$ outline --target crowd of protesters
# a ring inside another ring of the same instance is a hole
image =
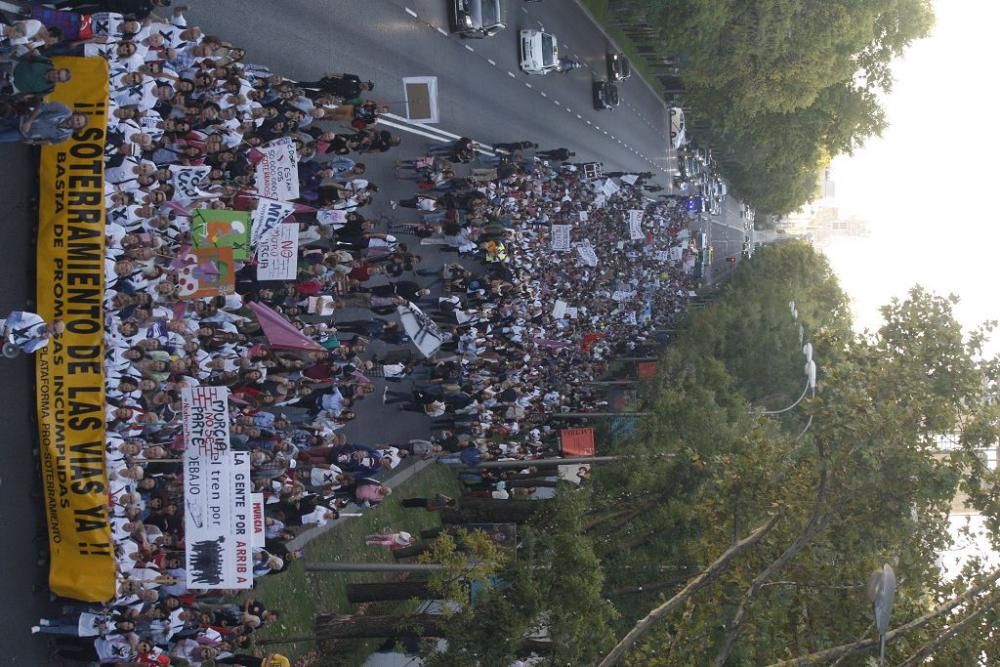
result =
[[[0,46],[12,55],[0,141],[62,142],[89,120],[44,96],[72,76],[47,59],[55,53],[105,58],[111,70],[106,154],[105,361],[109,508],[118,564],[117,597],[102,606],[71,604],[32,631],[56,636],[62,656],[111,664],[281,664],[244,653],[254,633],[279,615],[253,596],[242,600],[186,587],[181,392],[186,386],[228,387],[231,447],[249,452],[254,490],[265,496],[266,545],[253,551],[255,578],[281,573],[300,554],[287,546],[299,527],[331,522],[348,503],[373,507],[392,491],[379,477],[413,453],[471,467],[485,459],[534,459],[559,453],[555,413],[600,411],[605,397],[588,382],[601,377],[613,355],[653,344],[653,333],[683,309],[690,287],[686,269],[691,259],[683,209],[671,199],[651,200],[642,188],[650,173],[600,179],[563,147],[540,152],[529,142],[510,142],[488,150],[467,139],[425,150],[423,157],[395,163],[398,177],[414,181],[414,197],[391,203],[396,220],[376,223],[364,213],[379,191],[365,176],[364,155],[389,151],[401,140],[375,124],[385,108],[369,98],[376,84],[346,73],[298,83],[244,61],[244,51],[187,23],[182,7],[161,18],[165,2],[103,2],[98,9],[137,9],[138,15],[88,11],[82,2],[35,8],[30,17],[5,25]],[[182,277],[196,209],[252,210],[256,205],[255,167],[263,145],[290,138],[298,158],[299,267],[296,280],[260,282],[252,258],[237,270],[234,293],[194,299],[184,293]],[[432,435],[393,445],[348,442],[341,431],[365,401],[379,400],[427,415]],[[294,327],[305,344],[300,350],[278,349],[265,333],[260,308]],[[195,196],[176,186],[174,166],[209,166]],[[476,474],[469,481],[495,498],[510,497],[502,480]],[[396,311],[405,311],[433,344],[418,345]],[[33,351],[62,329],[58,322],[23,349]],[[442,267],[423,262],[422,254],[454,253]],[[368,348],[374,338],[392,347],[376,357]],[[386,389],[379,398],[373,378],[386,378]]]

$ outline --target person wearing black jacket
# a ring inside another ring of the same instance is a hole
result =
[[[363,92],[372,91],[375,85],[373,81],[362,81],[357,75],[344,73],[340,75],[327,75],[313,81],[298,81],[298,86],[306,90],[306,95],[312,98],[328,94],[347,100],[359,98]]]

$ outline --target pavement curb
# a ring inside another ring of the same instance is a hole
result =
[[[297,536],[286,545],[291,551],[302,548],[315,539],[340,525],[353,519],[353,517],[347,517],[329,522],[325,525],[308,529]],[[392,475],[380,482],[394,488],[408,480],[434,463],[434,460],[421,460],[412,465],[407,466],[397,471]],[[343,511],[350,512],[366,511],[353,503],[345,507]]]

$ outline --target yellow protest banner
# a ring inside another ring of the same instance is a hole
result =
[[[86,601],[103,601],[114,597],[116,565],[108,516],[108,483],[105,465],[105,438],[103,312],[105,218],[103,174],[108,92],[108,65],[102,58],[54,58],[57,67],[68,67],[72,73],[71,81],[59,84],[47,100],[58,101],[89,116],[88,124],[63,143],[42,147],[39,178],[39,224],[37,246],[37,311],[46,321],[63,320],[67,332],[36,353],[36,393],[42,477],[51,556],[49,580],[53,594]]]

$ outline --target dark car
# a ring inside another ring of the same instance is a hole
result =
[[[629,78],[632,72],[630,63],[621,52],[607,53],[607,66],[609,79],[612,81],[623,81]]]
[[[620,101],[618,88],[612,81],[595,81],[593,84],[593,99],[595,109],[599,110],[616,108],[620,105]]]
[[[491,37],[506,28],[503,18],[503,11],[501,0],[448,0],[449,8],[449,22],[451,31],[465,38],[480,38]]]

